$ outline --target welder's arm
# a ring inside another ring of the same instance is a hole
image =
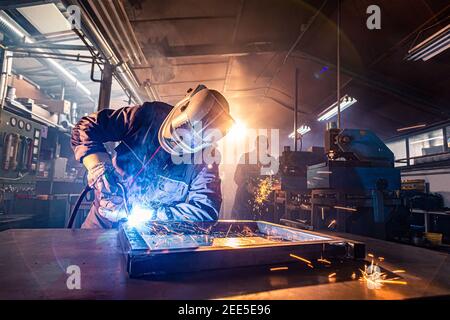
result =
[[[203,167],[193,180],[189,188],[188,198],[188,202],[179,203],[172,206],[165,206],[157,209],[156,219],[161,220],[186,221],[214,221],[218,219],[222,200],[221,192],[220,179],[217,164],[211,167],[213,168]]]
[[[104,146],[104,142],[119,141],[124,139],[140,126],[139,123],[144,118],[142,115],[144,109],[142,105],[135,107],[126,107],[115,110],[107,109],[100,111],[84,117],[76,124],[72,131],[71,143],[76,159],[82,161],[88,167],[83,158],[92,154],[106,154],[106,150]],[[91,160],[96,160],[96,156],[91,156]],[[100,155],[102,161],[105,155]],[[151,108],[146,108],[146,110],[151,110]]]
[[[101,153],[107,153],[103,143],[113,141],[121,141],[129,135],[133,133],[133,131],[138,129],[143,118],[142,112],[152,110],[152,108],[144,108],[144,106],[137,106],[135,107],[126,107],[115,110],[109,109],[105,109],[82,118],[75,126],[72,131],[71,144],[77,160],[81,160],[86,156],[90,154]]]
[[[113,221],[119,219],[116,209],[122,205],[123,198],[118,195],[117,177],[109,155],[106,151],[104,144],[106,142],[123,140],[140,126],[140,119],[144,119],[142,115],[143,106],[138,107],[126,107],[116,110],[106,109],[82,118],[72,130],[71,143],[76,159],[82,161],[88,172],[88,186],[100,192],[95,196],[99,202],[98,212],[107,219]]]

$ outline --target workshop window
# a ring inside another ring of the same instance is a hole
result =
[[[447,126],[446,129],[446,134],[447,148],[450,149],[450,126]]]
[[[405,160],[401,162],[396,162],[395,165],[397,167],[404,166],[407,164],[406,161],[407,156],[406,147],[406,139],[401,139],[401,140],[390,142],[386,144],[389,149],[394,153],[395,159],[396,160]]]
[[[444,138],[442,129],[439,129],[416,135],[409,137],[409,150],[410,158],[432,155],[444,152]]]

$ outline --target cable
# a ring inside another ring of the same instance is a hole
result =
[[[93,189],[87,185],[86,186],[78,198],[76,203],[71,213],[69,220],[67,224],[67,228],[71,229],[78,213],[79,208],[84,198],[88,192]],[[144,170],[160,150],[162,146],[159,146],[152,155],[149,159],[142,167],[139,171],[133,178],[131,182],[128,187],[131,187],[134,183],[136,179]],[[127,216],[130,216],[130,212],[129,210],[127,193],[125,187],[122,183],[118,182],[117,185],[121,190],[123,197],[124,201],[124,205]]]
[[[67,226],[68,229],[72,229],[73,225],[74,222],[78,212],[80,206],[84,198],[88,192],[92,190],[87,184],[79,196],[75,205],[71,213]]]
[[[125,210],[128,217],[129,215],[130,217],[130,213],[128,203],[127,193],[123,184],[119,182],[117,184],[120,189],[121,189],[123,197]]]

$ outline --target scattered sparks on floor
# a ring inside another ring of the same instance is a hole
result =
[[[332,220],[328,226],[328,228],[330,228],[334,225],[336,224],[336,220]]]
[[[382,279],[378,281],[381,283],[386,283],[395,284],[406,285],[407,283],[406,281],[402,281],[390,279]]]
[[[331,264],[331,262],[330,261],[326,259],[320,258],[321,259],[317,259],[317,261],[325,264]]]
[[[303,262],[307,263],[307,264],[312,266],[312,262],[306,259],[296,255],[292,254],[290,254],[290,257],[294,258]]]
[[[391,272],[396,273],[404,273],[407,271],[400,269],[398,270],[394,270]]]
[[[368,257],[372,257],[370,265],[365,265],[363,270],[359,269],[361,273],[361,277],[358,279],[362,282],[365,282],[369,289],[380,289],[384,284],[388,284],[407,285],[407,282],[402,280],[398,277],[391,278],[387,279],[387,274],[381,271],[380,267],[374,263],[375,258],[373,254],[369,253]],[[405,270],[394,270],[393,273],[400,273],[405,272]],[[379,256],[378,260],[382,261],[385,259]],[[352,274],[352,279],[354,279],[353,276]]]

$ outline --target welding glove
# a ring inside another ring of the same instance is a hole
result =
[[[88,171],[88,185],[97,191],[99,204],[98,213],[106,219],[112,222],[116,222],[127,217],[123,205],[123,198],[120,193],[121,191],[118,187],[117,183],[119,179],[116,174],[109,155],[105,153],[97,153],[95,154],[91,154],[83,158],[83,163]]]

